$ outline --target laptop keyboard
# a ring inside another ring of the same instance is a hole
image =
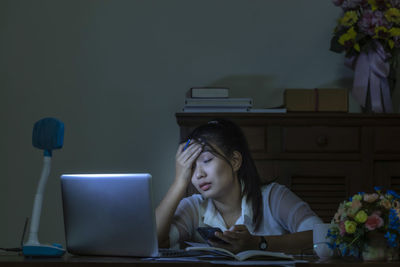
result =
[[[159,251],[159,257],[194,257],[202,255],[203,254],[199,251],[188,251],[181,249],[172,249],[160,248]]]

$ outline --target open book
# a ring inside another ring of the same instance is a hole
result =
[[[226,257],[240,261],[249,260],[247,259],[256,260],[277,260],[284,259],[293,260],[294,258],[290,255],[285,254],[280,252],[276,252],[257,250],[249,250],[240,252],[235,254],[227,250],[222,248],[212,247],[201,246],[197,247],[193,246],[185,248],[188,251],[202,251],[205,253],[221,255]]]

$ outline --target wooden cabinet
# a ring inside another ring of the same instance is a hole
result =
[[[297,113],[275,114],[229,113],[177,113],[176,117],[180,130],[181,141],[185,140],[192,129],[217,117],[227,118],[237,123],[243,130],[247,138],[251,152],[263,181],[267,182],[275,180],[280,183],[287,185],[295,193],[310,204],[312,208],[324,221],[329,222],[333,216],[340,202],[359,191],[372,192],[375,185],[383,186],[400,192],[400,116],[393,114],[374,115],[339,113]]]

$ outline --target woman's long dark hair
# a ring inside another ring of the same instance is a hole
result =
[[[251,200],[253,212],[253,222],[255,225],[255,229],[257,229],[260,223],[262,216],[262,210],[263,204],[261,190],[261,180],[250,152],[247,141],[240,127],[231,121],[218,118],[198,127],[190,134],[189,139],[196,140],[202,142],[211,149],[211,153],[226,160],[232,166],[229,160],[232,158],[234,151],[238,151],[242,157],[242,163],[240,168],[237,173],[238,174],[239,184],[243,184],[244,186],[242,193],[242,197],[247,195],[247,198]],[[224,155],[215,150],[214,146],[216,146],[222,151]]]

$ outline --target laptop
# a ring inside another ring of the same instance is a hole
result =
[[[77,255],[124,256],[147,257],[155,257],[159,255],[153,202],[152,197],[151,175],[147,173],[136,173],[132,174],[61,174],[61,184],[66,245],[68,252]]]

